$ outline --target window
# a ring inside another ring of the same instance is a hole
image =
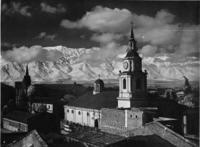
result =
[[[67,109],[68,114],[69,112],[69,110]]]
[[[138,118],[136,114],[135,118],[137,119]]]
[[[87,114],[88,117],[90,115],[88,111]]]
[[[136,89],[140,89],[141,87],[141,83],[140,79],[137,79],[136,82]]]
[[[72,113],[74,113],[74,110],[71,110]]]
[[[81,112],[79,110],[78,114],[81,115]]]
[[[123,89],[126,89],[126,79],[123,79]]]

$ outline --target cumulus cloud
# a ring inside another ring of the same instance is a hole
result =
[[[23,5],[19,2],[11,2],[8,4],[2,4],[2,14],[8,15],[12,16],[11,15],[15,14],[19,14],[23,16],[29,17],[32,16],[30,12],[29,11],[30,7],[27,5]]]
[[[46,32],[42,32],[37,36],[35,37],[41,39],[54,40],[56,36],[55,34],[47,34]]]
[[[176,53],[181,53],[185,55],[196,54],[198,56],[199,56],[200,44],[200,25],[197,26],[193,25],[191,26],[185,26],[183,30],[182,29],[181,34],[179,40],[179,45],[180,49],[176,51],[178,52]]]
[[[196,25],[187,25],[179,23],[174,21],[176,16],[168,11],[163,9],[157,12],[154,17],[146,15],[139,15],[132,12],[127,9],[120,9],[116,8],[112,9],[107,7],[97,6],[90,11],[85,14],[80,20],[75,21],[71,21],[66,19],[61,21],[61,26],[70,29],[75,28],[79,29],[82,28],[86,28],[90,30],[96,32],[92,35],[91,40],[99,42],[104,45],[101,49],[106,48],[109,42],[115,42],[115,45],[119,43],[118,41],[125,36],[127,37],[130,33],[130,22],[133,21],[135,26],[134,31],[136,40],[143,44],[147,44],[150,46],[144,46],[141,52],[148,56],[152,56],[158,53],[170,53],[181,54],[182,56],[186,56],[190,54],[193,54],[199,51],[199,44],[200,40],[199,33],[200,27]]]
[[[48,13],[54,14],[57,13],[62,13],[66,12],[66,10],[64,6],[61,5],[63,4],[57,4],[55,7],[48,4],[44,2],[42,2],[41,4],[40,2],[41,11]]]
[[[154,56],[156,54],[157,48],[158,47],[150,45],[146,45],[144,46],[143,46],[141,50],[141,54],[145,56],[145,57]]]
[[[13,50],[9,50],[9,51],[2,52],[3,58],[7,60],[12,62],[23,63],[34,61],[57,61],[62,55],[63,54],[59,51],[55,50],[47,50],[42,47],[43,46],[34,45],[36,46],[32,46],[29,48],[24,46],[17,48],[13,48]]]
[[[126,9],[117,9],[119,8],[111,9],[106,7],[96,6],[91,12],[87,12],[80,20],[76,22],[72,22],[68,20],[62,20],[61,25],[62,26],[66,28],[80,28],[85,27],[89,29],[94,31],[105,32],[124,32],[124,31],[130,24],[131,18],[132,16],[130,11]]]

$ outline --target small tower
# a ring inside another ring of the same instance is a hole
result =
[[[104,87],[104,83],[103,80],[100,79],[100,74],[99,77],[94,83],[93,95],[97,94],[103,91]]]
[[[120,74],[119,81],[119,97],[117,98],[118,102],[118,108],[123,108],[140,107],[145,106],[146,101],[147,81],[147,71],[143,72],[142,69],[142,59],[139,55],[137,51],[138,50],[134,36],[133,29],[133,25],[132,23],[131,29],[131,33],[129,41],[129,43],[126,56],[125,57],[123,60],[123,70]]]
[[[24,106],[29,112],[30,106],[31,108],[31,103],[29,98],[28,95],[28,89],[31,84],[31,78],[29,74],[28,63],[26,66],[26,73],[23,79],[23,81],[22,81],[25,94],[24,98],[23,99]]]
[[[28,88],[31,84],[31,78],[29,74],[28,65],[27,63],[26,68],[26,73],[23,79],[23,83],[26,90],[26,94],[27,94],[27,90]]]

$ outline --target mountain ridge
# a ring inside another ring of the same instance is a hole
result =
[[[48,81],[51,82],[62,81],[63,79],[67,80],[76,81],[89,81],[97,79],[99,74],[102,79],[110,80],[108,79],[118,79],[119,70],[122,70],[122,59],[117,56],[113,58],[107,58],[104,60],[95,60],[95,66],[93,60],[96,58],[92,55],[99,53],[97,52],[101,50],[98,48],[93,48],[89,49],[81,48],[75,49],[62,46],[57,46],[53,47],[44,47],[44,49],[49,50],[56,50],[62,53],[62,55],[58,61],[33,61],[29,63],[29,72],[33,81],[40,82]],[[155,80],[171,81],[176,80],[181,80],[183,75],[187,77],[192,81],[198,80],[199,76],[198,71],[199,73],[199,61],[190,61],[179,63],[171,63],[163,57],[149,57],[143,59],[143,70],[146,69],[148,73],[148,79]],[[22,64],[8,61],[1,57],[1,82],[13,82],[18,80],[22,80],[25,73],[25,65],[27,64]],[[94,59],[91,61],[87,59]],[[159,61],[155,60],[159,58]]]

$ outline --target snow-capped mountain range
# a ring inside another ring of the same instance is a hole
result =
[[[104,60],[96,60],[95,63],[87,59],[94,58],[93,54],[99,51],[99,48],[93,48],[89,49],[81,48],[77,49],[69,48],[62,46],[57,46],[53,47],[45,47],[46,50],[56,50],[62,52],[62,57],[57,61],[34,61],[29,63],[29,74],[31,75],[32,81],[40,82],[51,81],[67,80],[78,81],[89,81],[97,79],[99,74],[102,79],[118,79],[119,70],[122,70],[122,55],[117,56],[114,58],[108,58]],[[171,63],[165,60],[169,57],[165,56],[159,56],[157,57],[153,57],[143,58],[143,69],[146,69],[148,72],[148,79],[157,80],[182,80],[183,74],[191,80],[198,80],[199,76],[199,61],[190,61],[179,63]],[[1,82],[13,82],[17,80],[22,80],[25,73],[25,68],[26,64],[22,64],[8,61],[1,57]]]

